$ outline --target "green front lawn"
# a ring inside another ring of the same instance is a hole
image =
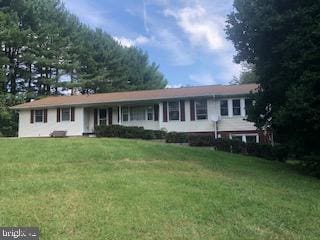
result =
[[[80,239],[91,240],[104,239],[252,239],[320,239],[320,181],[310,177],[303,176],[281,163],[205,149],[184,147],[134,140],[79,138],[72,139],[0,139],[0,226],[40,226],[43,240]]]

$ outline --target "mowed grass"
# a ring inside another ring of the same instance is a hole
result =
[[[42,239],[58,240],[63,239],[170,239],[320,239],[320,180],[300,175],[287,165],[251,157],[231,154],[206,149],[186,147],[134,140],[81,138],[69,139],[0,139],[0,226],[37,226],[41,228]]]

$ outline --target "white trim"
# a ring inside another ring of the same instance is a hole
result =
[[[259,143],[259,134],[255,133],[244,133],[234,134],[230,133],[229,135],[229,139],[232,139],[232,136],[240,136],[242,137],[242,141],[246,143],[246,136],[256,136],[256,143]]]
[[[118,107],[118,124],[121,125],[122,123],[122,107],[120,104]]]

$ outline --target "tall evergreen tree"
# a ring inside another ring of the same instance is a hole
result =
[[[94,30],[83,24],[73,15],[66,10],[61,0],[0,0],[0,7],[0,94],[2,94],[2,106],[13,104],[18,100],[28,101],[31,99],[53,94],[57,95],[62,94],[63,90],[72,89],[77,89],[81,92],[86,93],[162,88],[166,86],[166,80],[154,63],[150,63],[147,54],[136,48],[126,48],[117,43],[111,36],[99,29]],[[69,82],[62,80],[70,78]]]

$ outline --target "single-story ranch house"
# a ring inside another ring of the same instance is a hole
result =
[[[19,112],[19,137],[48,137],[53,131],[66,131],[67,136],[78,136],[94,134],[95,126],[117,124],[127,126],[140,126],[146,129],[194,133],[211,133],[217,137],[237,138],[245,142],[259,142],[263,140],[263,134],[256,129],[253,123],[246,121],[246,105],[251,104],[247,95],[258,88],[256,84],[246,84],[242,85],[218,85],[150,90],[83,95],[65,96],[52,96],[12,107]]]

